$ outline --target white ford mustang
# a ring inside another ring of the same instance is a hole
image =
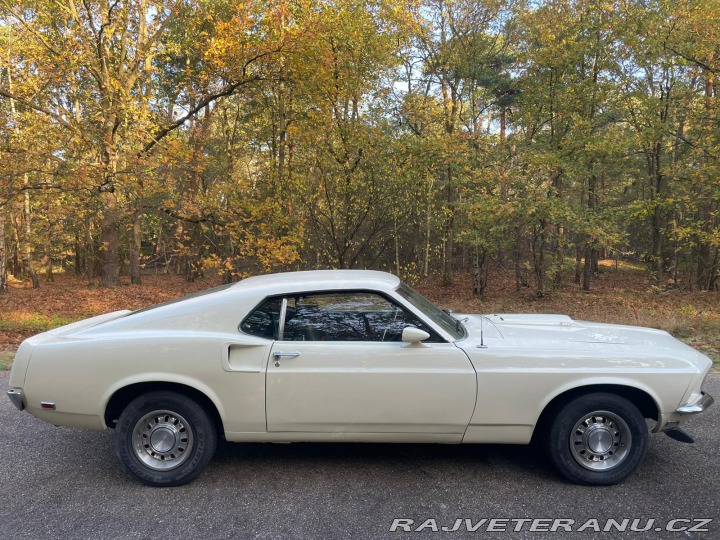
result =
[[[612,484],[627,478],[644,458],[648,444],[647,417],[656,421],[655,431],[664,431],[678,440],[693,442],[678,426],[690,415],[704,411],[714,400],[700,389],[712,361],[660,330],[575,321],[560,315],[453,315],[443,312],[390,273],[342,270],[301,272],[260,276],[135,312],[120,311],[78,322],[28,339],[19,348],[11,371],[9,396],[15,405],[52,424],[101,430],[115,428],[116,452],[125,469],[146,485],[178,486],[195,478],[212,458],[220,434],[228,441],[323,441],[528,444],[533,440],[545,445],[551,462],[571,481],[587,484]]]

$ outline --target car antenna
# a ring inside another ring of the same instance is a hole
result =
[[[482,312],[480,315],[480,344],[477,348],[487,348],[487,347],[484,343],[484,334],[483,330],[484,316]],[[481,303],[481,312],[483,308],[482,300]]]

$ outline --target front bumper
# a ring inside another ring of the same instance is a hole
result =
[[[23,398],[23,394],[21,390],[10,389],[7,393],[10,400],[21,412],[25,407]]]
[[[685,415],[689,415],[701,413],[713,404],[714,400],[711,395],[701,391],[702,396],[696,403],[682,407],[681,407],[676,410],[676,414],[684,416]]]
[[[672,413],[661,414],[658,423],[652,432],[661,432],[677,428],[684,423],[686,419],[692,416],[703,412],[714,403],[713,397],[705,392],[701,392],[701,397],[694,403],[680,407],[676,411]]]

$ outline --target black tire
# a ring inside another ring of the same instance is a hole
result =
[[[217,444],[216,428],[208,413],[195,401],[178,393],[166,391],[157,391],[141,395],[128,404],[121,414],[116,426],[115,441],[116,455],[127,472],[146,485],[161,487],[177,486],[189,482],[198,476],[214,455]]]
[[[550,427],[545,440],[549,458],[560,473],[571,482],[587,485],[612,485],[623,481],[635,471],[646,455],[648,446],[648,429],[643,415],[633,403],[623,397],[607,393],[595,393],[575,398],[559,407],[550,422]]]

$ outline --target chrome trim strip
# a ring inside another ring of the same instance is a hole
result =
[[[21,411],[25,409],[24,404],[22,391],[16,391],[12,389],[6,392],[10,400],[17,409]]]
[[[280,317],[279,321],[278,330],[278,338],[277,336],[278,341],[282,341],[284,336],[284,329],[286,316],[287,306],[287,297],[283,297],[281,305]]]
[[[697,414],[702,412],[713,404],[714,400],[711,395],[704,392],[702,392],[702,396],[696,403],[692,405],[688,405],[681,407],[676,410],[676,413],[682,415]]]

